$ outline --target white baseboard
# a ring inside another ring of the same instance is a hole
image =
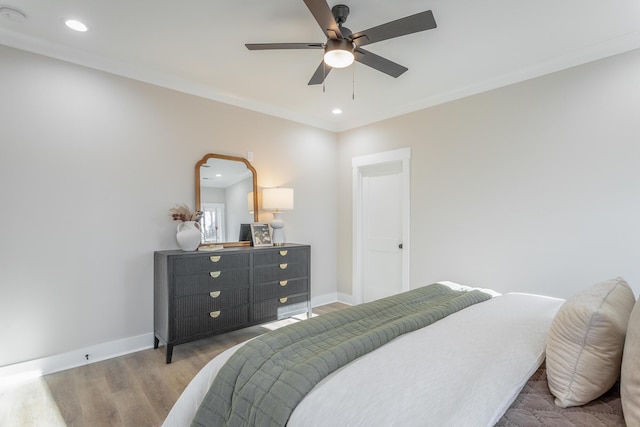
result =
[[[312,297],[311,303],[312,307],[315,307],[333,303],[338,302],[350,305],[353,305],[353,296],[351,295],[339,293],[335,293],[325,294],[320,296]]]
[[[348,294],[338,293],[338,302],[339,302],[350,305],[354,305],[354,300],[353,296]]]
[[[26,377],[31,378],[65,370],[112,358],[154,347],[153,346],[154,333],[149,333],[141,335],[99,344],[68,352],[42,358],[0,367],[0,378],[2,378],[3,382]]]
[[[337,297],[337,293],[328,293],[330,294],[319,295],[321,296],[316,296],[311,298],[311,306],[314,307],[320,306],[336,302],[338,301]]]

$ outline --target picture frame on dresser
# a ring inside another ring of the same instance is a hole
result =
[[[272,242],[271,233],[268,224],[260,223],[251,223],[251,240],[252,246],[257,247],[263,247],[272,246]]]

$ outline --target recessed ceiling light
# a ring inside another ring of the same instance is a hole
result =
[[[331,112],[335,115],[338,115],[343,113],[342,109],[338,108],[334,108]]]
[[[81,32],[85,32],[88,31],[88,27],[83,23],[80,21],[73,19],[65,19],[64,22],[67,27],[75,31]]]

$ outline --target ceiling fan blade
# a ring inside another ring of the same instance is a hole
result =
[[[355,60],[359,62],[375,69],[396,78],[408,70],[409,69],[405,67],[366,50],[358,48],[355,51]]]
[[[435,28],[437,27],[432,11],[426,11],[393,21],[354,34],[350,37],[357,46],[363,46],[385,40],[418,32]]]
[[[329,73],[331,71],[332,67],[326,64],[323,60],[319,66],[316,70],[309,82],[308,85],[313,85],[322,84],[326,77]]]
[[[259,43],[257,44],[245,44],[246,48],[250,50],[261,50],[284,49],[320,49],[324,48],[323,43]]]
[[[304,0],[304,2],[328,39],[342,39],[343,37],[329,6],[325,0]]]

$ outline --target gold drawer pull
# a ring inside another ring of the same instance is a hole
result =
[[[210,317],[212,318],[216,318],[220,316],[221,312],[222,311],[213,311],[215,312],[210,312]]]
[[[289,266],[288,265],[287,263],[284,263],[279,265],[280,269],[284,270],[285,269]]]
[[[287,302],[288,298],[289,297],[282,297],[284,298],[279,298],[280,303],[284,303],[283,304]]]
[[[287,280],[284,280],[279,282],[280,286],[284,287],[286,286],[288,282]]]
[[[287,255],[288,251],[286,250],[283,250],[279,251],[280,255],[284,257],[285,256]]]
[[[214,263],[216,263],[220,261],[221,257],[221,256],[217,255],[219,256],[210,256],[210,261]]]
[[[213,298],[218,298],[220,296],[221,292],[222,291],[212,291],[214,292],[210,292],[210,297]]]
[[[214,271],[209,273],[212,278],[217,278],[221,275],[221,271]]]

